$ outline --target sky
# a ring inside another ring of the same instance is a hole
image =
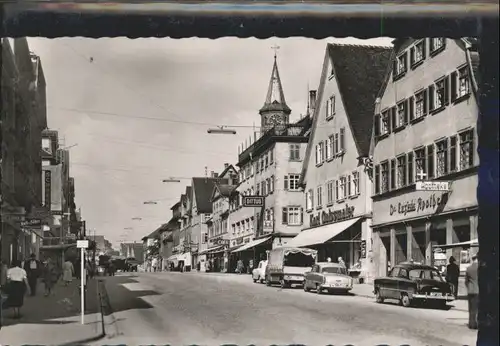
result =
[[[193,176],[205,176],[205,172],[221,172],[225,163],[236,164],[239,145],[252,135],[254,125],[259,127],[260,119],[258,112],[264,102],[272,69],[275,44],[281,48],[277,52],[278,66],[287,103],[292,110],[291,121],[298,120],[306,110],[308,89],[317,89],[327,43],[390,45],[391,38],[360,40],[354,38],[317,40],[300,38],[258,40],[252,39],[225,38],[214,40],[194,38],[190,39],[137,39],[117,38],[97,39],[75,38],[28,38],[30,49],[41,58],[47,84],[47,112],[49,128],[58,130],[64,146],[70,146],[70,175],[75,178],[76,202],[89,229],[99,235],[103,235],[117,247],[121,241],[138,241],[172,218],[170,207],[177,202]],[[206,129],[224,125],[237,131],[237,135],[209,135]],[[162,179],[171,177],[180,178],[181,183],[163,183]],[[154,200],[157,204],[143,204]]]

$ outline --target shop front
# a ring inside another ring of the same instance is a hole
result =
[[[389,268],[401,262],[412,261],[436,266],[437,254],[445,253],[447,261],[452,255],[458,260],[463,256],[462,252],[467,247],[449,247],[448,244],[465,243],[477,238],[477,209],[476,192],[477,180],[476,175],[462,179],[454,181],[449,191],[412,191],[385,198],[381,196],[374,197],[373,206],[373,215],[374,263],[378,275],[385,276]],[[477,249],[469,247],[473,252]]]
[[[256,239],[248,242],[239,248],[233,251],[238,257],[238,258],[243,260],[244,267],[246,268],[246,272],[251,272],[252,269],[258,266],[259,261],[264,260],[267,258],[266,252],[272,249],[272,236],[267,236],[262,238]]]

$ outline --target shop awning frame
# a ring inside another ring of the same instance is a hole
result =
[[[235,250],[232,251],[232,253],[243,252],[241,251],[249,250],[254,247],[262,244],[271,239],[271,237],[267,237],[259,239],[258,239],[251,241],[248,243]]]
[[[225,245],[219,245],[214,247],[213,247],[205,250],[199,253],[199,255],[202,255],[211,253],[220,249]]]
[[[439,248],[444,250],[445,249],[455,248],[462,247],[479,247],[478,240],[479,239],[471,239],[473,240],[463,242],[448,244],[437,245],[433,245],[433,247],[434,249]]]
[[[305,230],[300,233],[286,244],[286,246],[295,247],[305,247],[315,245],[323,244],[334,238],[358,222],[362,218],[358,217],[353,219],[348,220],[326,225],[322,227],[318,227]]]

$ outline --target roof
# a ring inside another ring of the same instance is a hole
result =
[[[337,83],[341,99],[345,108],[351,131],[358,150],[359,156],[365,156],[369,154],[372,135],[373,119],[375,112],[375,101],[382,85],[390,62],[392,51],[391,47],[355,45],[327,44],[316,104],[320,106],[329,73],[328,67],[331,63]],[[309,141],[313,141],[319,115],[322,107],[317,106],[314,111],[312,130]],[[311,155],[312,146],[308,145],[304,162],[301,181],[305,176]]]
[[[192,183],[196,200],[196,204],[198,213],[212,213],[212,205],[211,201],[212,193],[216,183],[224,184],[228,184],[228,180],[219,178],[197,177],[192,178]]]
[[[238,185],[220,184],[215,184],[211,197],[210,201],[214,201],[216,192],[218,191],[220,196],[225,197],[230,197],[235,190],[237,186]]]
[[[173,210],[179,207],[181,203],[181,201],[179,201],[173,205],[170,209]]]
[[[238,172],[236,168],[231,164],[230,164],[220,173],[219,177],[222,177],[223,178],[227,172],[231,170],[231,169],[235,171],[236,172]]]
[[[278,111],[282,111],[287,114],[291,114],[291,110],[286,103],[277,64],[276,55],[274,58],[274,62],[265,102],[263,106],[259,112]]]

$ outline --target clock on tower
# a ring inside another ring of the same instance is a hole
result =
[[[274,126],[281,125],[283,121],[282,122],[282,118],[280,114],[272,114],[271,116],[270,114],[269,121],[270,125]]]

